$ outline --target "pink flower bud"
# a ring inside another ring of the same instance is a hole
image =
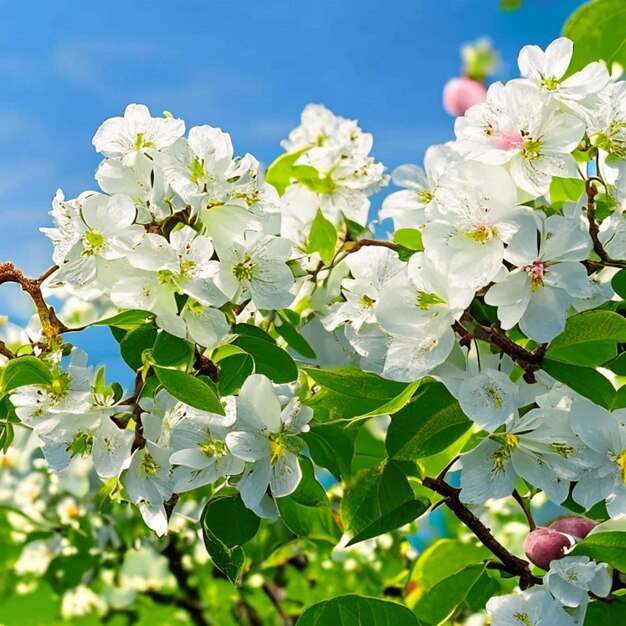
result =
[[[524,543],[524,550],[526,555],[531,562],[543,569],[548,570],[550,562],[561,558],[565,555],[565,549],[571,547],[574,542],[572,538],[556,530],[549,528],[540,527],[530,532]]]
[[[483,102],[486,98],[487,90],[484,84],[480,82],[467,77],[457,77],[449,80],[444,87],[443,94],[443,105],[446,112],[453,116],[461,116],[473,105]]]
[[[584,539],[597,524],[592,520],[583,516],[575,515],[565,515],[558,518],[551,523],[548,527],[561,532],[572,536],[578,540]]]

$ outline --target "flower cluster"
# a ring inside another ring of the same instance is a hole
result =
[[[277,516],[276,505],[266,493],[268,489],[273,498],[287,496],[295,490],[302,477],[297,454],[304,446],[297,434],[307,431],[313,412],[286,388],[275,388],[266,376],[256,375],[248,377],[237,397],[227,396],[222,399],[225,415],[195,409],[179,401],[164,389],[151,398],[139,400],[140,412],[136,419],[141,425],[141,436],[127,427],[129,407],[120,405],[114,386],[105,386],[102,368],[95,373],[87,366],[85,353],[75,348],[67,371],[55,366],[50,384],[22,386],[10,396],[20,421],[35,430],[50,470],[63,471],[74,457],[91,457],[95,471],[102,480],[120,477],[130,499],[138,506],[147,525],[161,535],[167,533],[168,521],[165,505],[175,493],[181,493],[236,476],[233,482],[240,491],[244,503],[262,517]]]
[[[187,338],[209,349],[225,340],[229,327],[221,308],[228,302],[236,305],[249,300],[259,309],[283,308],[292,302],[293,275],[287,264],[291,254],[290,240],[277,237],[280,230],[280,200],[274,188],[262,181],[258,163],[250,154],[235,159],[229,135],[211,126],[193,127],[184,138],[185,122],[171,117],[152,118],[144,105],[128,105],[124,117],[108,119],[94,135],[94,147],[105,156],[95,175],[103,192],[85,192],[73,200],[66,200],[59,190],[51,212],[56,228],[43,229],[55,245],[53,259],[60,267],[49,284],[67,287],[76,295],[91,298],[104,295],[120,308],[145,310],[156,315],[159,326],[175,336]],[[179,307],[180,297],[186,302]]]
[[[597,510],[613,524],[626,516],[626,407],[624,380],[626,241],[626,116],[624,84],[612,81],[605,66],[597,62],[569,75],[572,42],[561,38],[544,50],[529,45],[519,55],[521,78],[490,86],[485,101],[468,109],[455,125],[456,140],[427,150],[423,167],[404,164],[392,173],[393,182],[404,189],[386,196],[378,217],[392,220],[395,231],[390,241],[374,240],[368,221],[370,197],[389,182],[383,166],[371,156],[372,136],[320,105],[309,105],[266,174],[252,155],[236,158],[228,134],[206,125],[189,129],[169,114],[154,119],[144,105],[129,105],[123,116],[105,121],[92,141],[104,158],[95,175],[101,190],[67,201],[59,190],[51,213],[55,226],[43,230],[54,243],[54,267],[38,279],[28,279],[11,264],[0,264],[0,282],[18,282],[36,304],[39,324],[0,342],[2,363],[0,444],[8,450],[16,423],[35,431],[49,468],[60,473],[81,458],[92,460],[96,475],[116,494],[136,505],[149,528],[165,535],[182,493],[211,494],[207,507],[226,498],[244,520],[219,537],[210,527],[216,520],[202,517],[205,543],[216,565],[233,581],[242,573],[244,544],[260,519],[282,517],[289,532],[333,543],[365,540],[414,520],[431,506],[415,494],[413,480],[436,493],[524,585],[521,593],[492,599],[486,607],[495,624],[581,624],[590,595],[606,596],[612,587],[608,565],[568,551],[574,543],[557,529],[558,558],[526,556],[548,572],[542,580],[497,542],[477,517],[495,499],[515,497],[534,529],[529,501],[540,492],[554,504]],[[85,353],[65,342],[67,334],[94,323],[109,326],[136,378],[131,395],[88,365]],[[311,460],[344,482],[330,499],[318,481]],[[55,292],[71,298],[58,319],[43,297]],[[459,472],[458,490],[444,481],[447,471]]]

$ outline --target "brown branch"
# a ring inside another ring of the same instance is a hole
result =
[[[21,270],[17,269],[12,262],[0,263],[0,284],[11,282],[19,284],[23,291],[29,295],[34,304],[41,323],[43,333],[48,340],[53,340],[60,334],[68,330],[65,326],[57,317],[53,307],[47,305],[42,295],[41,286],[42,282],[53,273],[57,269],[56,265],[48,270],[38,278],[35,279],[26,277]]]
[[[436,478],[427,477],[421,482],[424,486],[444,497],[445,503],[458,519],[466,525],[482,543],[486,547],[498,558],[509,573],[520,577],[520,587],[525,588],[534,584],[542,584],[542,579],[532,574],[528,562],[510,553],[491,533],[490,529],[485,526],[459,499],[459,490]]]
[[[589,223],[589,234],[593,243],[593,249],[604,265],[623,268],[626,268],[626,260],[616,259],[611,258],[604,248],[599,238],[599,226],[595,218],[596,214],[596,204],[595,199],[598,193],[596,186],[592,183],[597,179],[604,184],[600,179],[593,177],[586,181],[585,187],[587,196],[587,216]]]
[[[282,590],[278,587],[265,583],[262,586],[262,590],[275,608],[281,620],[285,626],[290,626],[293,624],[293,620],[285,613],[280,603]]]
[[[380,247],[386,247],[396,251],[397,247],[393,242],[376,240],[368,239],[362,239],[355,242],[346,242],[346,249],[348,253],[352,253],[356,252],[362,248],[367,246]]]
[[[216,383],[218,382],[219,372],[217,365],[210,359],[202,353],[198,346],[196,346],[194,367],[198,370],[200,374],[208,376],[212,381]]]
[[[168,562],[170,570],[177,582],[181,597],[171,597],[171,604],[184,608],[189,614],[193,622],[197,626],[211,626],[211,623],[205,615],[205,609],[204,604],[197,588],[190,584],[188,572],[184,568],[182,564],[182,556],[175,543],[176,539],[172,536],[162,553],[166,558]],[[160,600],[164,600],[167,596],[160,595]]]
[[[16,358],[16,356],[6,345],[4,341],[0,340],[0,354],[10,360]]]
[[[534,372],[540,369],[547,345],[543,344],[531,352],[521,346],[510,339],[497,323],[488,328],[484,327],[473,317],[469,311],[465,311],[458,322],[453,323],[452,328],[461,336],[460,345],[468,345],[471,340],[476,339],[484,341],[495,347],[512,358],[524,371],[524,377],[527,382],[535,382]],[[463,323],[468,324],[467,328]]]

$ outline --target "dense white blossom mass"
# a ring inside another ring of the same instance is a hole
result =
[[[145,105],[129,104],[123,115],[103,122],[92,142],[103,158],[95,175],[100,188],[69,200],[58,190],[51,213],[55,227],[42,229],[54,244],[53,261],[60,267],[46,280],[46,292],[96,303],[101,319],[119,311],[137,311],[154,334],[133,362],[140,386],[130,401],[75,347],[68,358],[60,343],[37,354],[49,368],[49,379],[12,389],[10,399],[20,422],[35,431],[50,469],[60,472],[77,457],[90,457],[101,480],[117,479],[152,530],[165,535],[177,495],[210,485],[238,489],[245,506],[264,519],[279,516],[276,500],[293,494],[302,480],[301,458],[307,453],[304,435],[315,420],[316,385],[302,369],[291,378],[273,352],[263,366],[249,366],[248,351],[286,348],[300,367],[358,368],[399,383],[415,383],[426,377],[444,384],[473,426],[473,436],[452,468],[460,471],[460,501],[474,508],[510,495],[523,480],[558,505],[570,498],[585,509],[603,502],[610,518],[626,517],[626,409],[623,401],[599,405],[559,375],[558,367],[541,369],[541,359],[575,313],[595,308],[609,312],[619,299],[610,284],[626,256],[626,84],[612,81],[604,64],[594,63],[569,76],[572,42],[561,38],[544,50],[528,45],[519,55],[521,78],[490,86],[485,102],[472,107],[455,123],[456,140],[428,149],[423,167],[403,164],[390,175],[402,190],[387,195],[379,215],[396,231],[391,241],[372,241],[368,223],[371,196],[390,183],[383,165],[372,157],[373,138],[354,121],[338,117],[320,104],[305,107],[301,124],[281,143],[286,152],[266,171],[250,153],[236,158],[229,134],[207,125],[190,128],[169,114],[154,118]],[[580,624],[590,592],[603,597],[610,589],[606,567],[581,556],[554,561],[543,586],[488,601],[494,625]],[[240,384],[213,379],[207,366],[239,358]],[[171,362],[159,355],[159,340],[188,344],[187,360]],[[177,380],[194,369],[208,392],[177,393]],[[210,393],[217,403],[201,407],[194,394]],[[596,371],[613,392],[619,381]],[[40,337],[35,326],[28,330],[34,346]]]

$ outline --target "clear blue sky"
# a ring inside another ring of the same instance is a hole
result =
[[[505,80],[515,75],[517,51],[526,43],[545,45],[558,36],[564,21],[581,0],[524,0],[522,8],[511,13],[498,10],[498,0],[186,0],[178,2],[159,0],[105,0],[101,2],[58,0],[44,3],[10,2],[3,7],[0,23],[0,258],[14,260],[28,272],[37,273],[50,265],[51,246],[36,229],[47,224],[50,201],[59,186],[69,198],[96,186],[92,175],[99,161],[90,143],[95,130],[105,118],[120,114],[128,102],[146,103],[156,115],[165,110],[185,119],[188,126],[207,123],[231,132],[237,154],[250,152],[267,164],[280,152],[278,142],[298,121],[300,111],[307,102],[321,102],[339,114],[359,119],[363,128],[375,134],[374,155],[391,169],[404,162],[419,162],[427,146],[452,138],[453,121],[441,108],[441,91],[446,80],[460,71],[459,46],[484,35],[490,37],[504,58],[499,78]],[[0,311],[19,319],[23,301],[2,286]],[[95,357],[110,361],[110,349],[98,345],[99,333],[89,343]]]

